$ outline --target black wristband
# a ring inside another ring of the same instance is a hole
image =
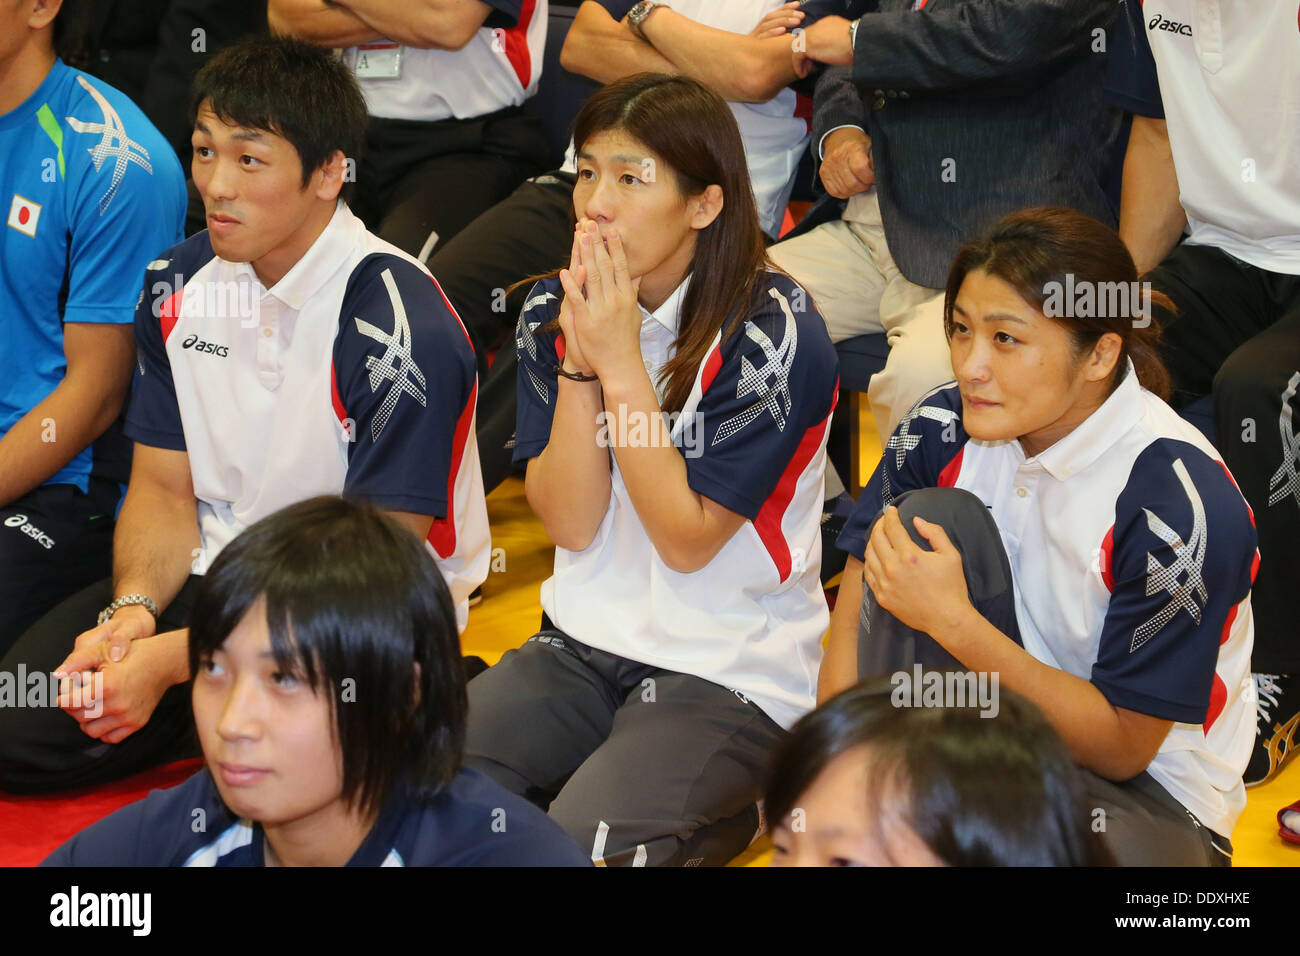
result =
[[[561,363],[553,366],[554,372],[558,375],[577,382],[589,382],[598,380],[598,376],[594,374],[588,375],[578,372],[569,372],[564,370]]]

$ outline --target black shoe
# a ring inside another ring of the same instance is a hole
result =
[[[1300,735],[1300,688],[1296,684],[1296,678],[1285,675],[1252,674],[1257,704],[1257,733],[1249,764],[1243,776],[1245,786],[1252,787],[1266,782],[1274,777],[1296,753]]]
[[[482,587],[478,586],[472,591],[468,598],[468,607],[474,607],[483,602],[483,594]]]
[[[825,503],[820,526],[822,561],[820,580],[823,586],[844,570],[848,555],[836,546],[836,540],[843,529],[855,503],[846,492]]]
[[[488,669],[489,665],[479,656],[463,656],[462,661],[465,673],[465,678],[467,682],[479,674]]]

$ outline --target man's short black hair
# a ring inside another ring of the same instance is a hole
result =
[[[432,799],[457,775],[463,755],[468,705],[455,611],[441,572],[423,544],[397,522],[372,507],[335,497],[317,497],[290,506],[250,526],[221,551],[201,581],[192,610],[189,643],[190,673],[197,674],[261,597],[276,665],[329,697],[342,754],[344,798],[354,807],[376,813],[397,787],[417,799]]]
[[[364,142],[368,119],[366,103],[353,75],[344,64],[327,49],[284,36],[273,35],[244,38],[221,51],[196,74],[190,109],[191,126],[204,100],[223,123],[283,135],[295,148],[302,163],[302,183],[305,188],[313,173],[337,150],[357,162]]]

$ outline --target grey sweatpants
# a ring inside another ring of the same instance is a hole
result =
[[[1117,783],[1083,770],[1083,805],[1090,814],[1089,824],[1121,866],[1230,866],[1232,850],[1230,841],[1206,828],[1145,771],[1129,781]],[[903,526],[922,549],[931,550],[927,541],[914,529],[913,516],[941,525],[961,555],[970,599],[977,611],[1011,639],[1020,643],[1015,607],[1014,580],[996,524],[979,498],[963,489],[929,488],[907,492],[894,501]],[[900,670],[909,672],[915,662],[927,670],[964,669],[927,634],[911,629],[877,605],[865,580],[859,626],[859,678],[872,678]]]
[[[470,682],[466,763],[542,807],[585,849],[597,865],[722,865],[744,849],[760,831],[759,801],[765,785],[770,757],[786,732],[743,695],[695,676],[654,668],[589,647],[550,627],[536,635]]]

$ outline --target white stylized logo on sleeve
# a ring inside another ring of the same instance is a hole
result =
[[[119,115],[105,97],[82,76],[78,76],[77,80],[83,88],[87,90],[99,106],[103,114],[103,123],[81,121],[71,116],[65,117],[73,129],[80,133],[103,134],[100,142],[89,149],[96,172],[100,171],[106,159],[111,157],[115,159],[110,187],[99,201],[100,216],[108,209],[124,177],[129,163],[136,163],[152,176],[152,167],[147,149],[128,137]]]
[[[1192,533],[1186,542],[1165,522],[1148,509],[1143,508],[1149,529],[1174,551],[1174,558],[1168,566],[1162,565],[1151,552],[1147,557],[1146,595],[1151,596],[1166,592],[1172,599],[1150,619],[1135,630],[1130,647],[1130,653],[1138,649],[1157,633],[1182,610],[1186,610],[1197,624],[1201,623],[1203,606],[1208,602],[1208,593],[1202,576],[1207,544],[1207,524],[1202,502],[1181,459],[1173,462],[1173,469],[1189,500],[1193,515]]]
[[[957,420],[958,416],[954,410],[917,403],[900,421],[887,443],[886,450],[893,450],[895,457],[895,471],[901,470],[908,452],[918,447],[922,439],[922,435],[910,433],[910,425],[919,418],[936,421],[945,426]],[[882,472],[883,481],[882,496],[884,505],[888,506],[893,500],[892,488],[889,482],[888,472],[885,468]]]
[[[797,333],[795,321],[788,301],[777,289],[771,288],[768,294],[777,302],[785,316],[785,325],[781,346],[775,346],[769,337],[751,321],[745,323],[745,334],[762,348],[765,360],[763,366],[756,366],[744,355],[741,359],[741,371],[737,387],[737,399],[753,394],[759,397],[754,403],[720,425],[711,444],[718,445],[760,417],[765,410],[771,414],[779,430],[783,431],[792,405],[789,383],[789,373],[796,353]]]
[[[531,308],[558,299],[553,293],[543,293],[529,299],[524,303],[517,326],[515,340],[518,348],[526,352],[535,361],[537,357],[536,331],[543,323],[542,318],[529,322],[525,317]],[[535,391],[545,404],[549,404],[549,390],[528,364],[524,362],[524,368]]]
[[[1294,495],[1300,506],[1300,434],[1292,431],[1293,413],[1291,402],[1300,387],[1300,370],[1291,376],[1283,393],[1279,420],[1282,448],[1282,463],[1270,480],[1268,506],[1272,506],[1290,495]]]
[[[393,383],[371,421],[371,439],[377,441],[402,392],[412,396],[423,406],[428,407],[423,389],[427,386],[425,376],[413,359],[411,348],[411,333],[404,306],[391,271],[386,268],[381,275],[392,305],[394,316],[394,326],[392,335],[358,317],[354,319],[360,332],[386,346],[382,357],[367,356],[365,363],[372,392],[376,392],[384,381]]]

